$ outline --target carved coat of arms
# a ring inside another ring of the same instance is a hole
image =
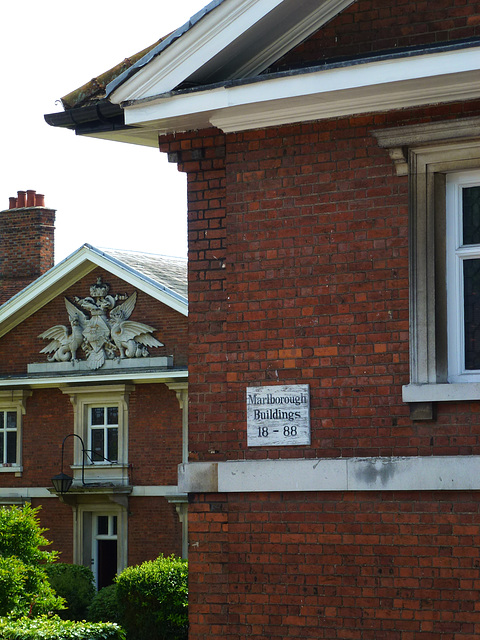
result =
[[[107,359],[117,359],[145,357],[149,356],[148,347],[160,347],[164,345],[151,335],[155,329],[146,324],[129,319],[135,307],[137,296],[136,292],[129,296],[120,294],[113,296],[109,294],[109,286],[100,278],[90,288],[90,296],[83,298],[74,297],[75,305],[65,297],[65,303],[71,326],[55,325],[38,336],[51,342],[39,352],[47,354],[47,359],[53,362],[78,361],[78,351],[82,350],[86,356],[85,360],[88,368],[95,370],[101,367]]]

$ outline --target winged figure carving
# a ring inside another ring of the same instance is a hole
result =
[[[73,363],[77,361],[77,350],[81,347],[83,340],[83,332],[88,320],[87,316],[65,298],[65,304],[69,317],[71,329],[63,325],[55,325],[38,336],[46,340],[50,340],[49,344],[39,352],[47,354],[48,361],[67,361],[71,360]]]
[[[111,310],[110,315],[111,338],[120,353],[120,358],[129,358],[147,356],[149,355],[147,347],[158,347],[165,346],[150,334],[156,329],[146,324],[129,320],[135,306],[137,297],[135,291],[126,301]]]
[[[147,324],[130,320],[137,301],[136,291],[128,297],[124,294],[109,295],[109,285],[98,278],[96,283],[90,287],[90,296],[84,298],[74,297],[75,305],[65,298],[65,303],[70,322],[71,328],[63,325],[55,325],[44,332],[38,337],[50,341],[40,352],[46,354],[49,361],[68,361],[77,362],[77,351],[81,348],[86,357],[85,361],[88,368],[95,370],[103,366],[107,359],[117,359],[145,357],[149,355],[148,347],[160,347],[165,346],[151,334],[156,330]],[[117,305],[120,300],[124,302]]]

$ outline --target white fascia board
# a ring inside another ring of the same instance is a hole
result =
[[[415,457],[383,457],[331,459],[245,460],[210,463],[192,462],[179,465],[179,490],[185,493],[217,493],[275,492],[374,491],[405,491],[480,490],[480,456],[419,456]]]
[[[277,6],[285,0],[231,0],[222,2],[214,11],[207,15],[142,68],[109,95],[109,101],[119,104],[127,100],[143,98],[170,91],[191,75]]]
[[[103,268],[134,286],[139,288],[148,295],[186,316],[188,315],[188,303],[184,303],[141,276],[131,269],[124,267],[117,261],[110,258],[106,255],[85,245],[48,271],[0,307],[0,337],[41,308],[79,280],[98,267]]]
[[[94,384],[106,383],[110,384],[127,381],[133,384],[160,383],[170,383],[188,380],[188,371],[185,369],[140,372],[123,369],[117,373],[105,374],[100,373],[86,376],[85,373],[81,374],[68,376],[64,375],[36,377],[30,376],[22,377],[0,378],[0,387],[5,389],[22,387],[23,388],[65,388],[72,385],[89,383]]]
[[[480,97],[480,58],[478,46],[472,48],[361,63],[353,65],[290,75],[284,75],[242,84],[218,87],[209,90],[175,94],[167,94],[125,105],[125,122],[130,125],[151,127],[155,125],[160,134],[215,126],[226,132],[238,131],[302,121],[394,109],[410,106]]]

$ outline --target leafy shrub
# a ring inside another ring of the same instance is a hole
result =
[[[59,610],[64,608],[64,600],[57,596],[49,583],[45,567],[54,562],[57,556],[57,552],[49,552],[39,548],[51,544],[42,534],[47,530],[40,527],[38,516],[39,508],[34,509],[28,504],[22,507],[0,507],[0,615],[19,617],[23,615],[38,615],[55,609]]]
[[[62,620],[57,616],[50,617],[42,616],[35,618],[24,617],[16,620],[0,618],[0,637],[4,640],[36,640],[40,639],[45,640],[125,640],[125,632],[117,625],[110,623],[102,623],[98,624]]]
[[[67,607],[66,610],[59,612],[59,617],[65,620],[86,620],[88,609],[95,595],[94,577],[91,569],[84,566],[64,563],[56,563],[47,567],[47,574],[50,584],[58,595],[65,599]]]
[[[120,622],[120,617],[117,596],[117,584],[113,584],[101,589],[94,597],[88,611],[88,620],[95,622],[105,621],[114,622]]]
[[[173,556],[167,557],[161,556],[154,561],[146,562],[139,566],[126,568],[117,578],[117,594],[122,625],[127,632],[127,636],[139,640],[186,640],[188,633],[188,562]]]

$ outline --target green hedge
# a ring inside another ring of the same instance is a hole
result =
[[[101,589],[94,597],[88,611],[87,620],[94,622],[106,621],[120,623],[120,615],[117,597],[117,584],[113,584]]]
[[[127,637],[136,640],[186,640],[188,633],[188,562],[174,556],[167,557],[161,556],[154,561],[146,562],[141,565],[127,568],[116,578],[117,586],[117,595],[120,613],[120,621],[127,633]]]
[[[62,620],[57,616],[50,617],[46,616],[42,616],[35,618],[29,618],[25,617],[15,620],[0,617],[0,639],[5,640],[52,640],[125,640],[125,632],[118,625],[110,623],[91,623]]]
[[[64,563],[56,563],[47,566],[46,571],[50,584],[58,595],[65,599],[67,607],[64,611],[58,612],[59,617],[65,620],[75,620],[80,621],[86,619],[88,609],[95,595],[94,577],[91,569],[80,565]]]

